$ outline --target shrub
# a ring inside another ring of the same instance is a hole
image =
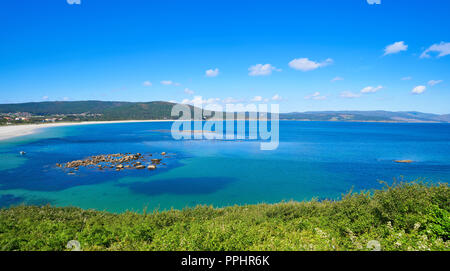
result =
[[[383,250],[450,250],[450,192],[447,184],[429,184],[418,182],[409,183],[403,182],[389,186],[387,184],[383,189],[343,195],[341,200],[335,201],[284,202],[276,204],[263,204],[214,208],[210,206],[199,206],[192,208],[139,214],[131,212],[116,214],[70,207],[32,206],[19,206],[0,210],[0,250],[65,250],[67,242],[74,239],[79,241],[83,250],[337,250],[368,250],[367,245],[370,240],[378,240]]]

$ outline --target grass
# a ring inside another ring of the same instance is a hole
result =
[[[450,192],[447,184],[406,183],[402,182],[379,190],[343,195],[341,200],[335,201],[284,202],[276,204],[263,204],[217,208],[207,206],[142,214],[130,212],[119,214],[68,207],[60,208],[48,206],[18,206],[0,210],[0,250],[67,250],[66,245],[69,240],[78,240],[83,250],[226,250],[240,251],[245,250],[368,250],[367,243],[372,240],[378,240],[382,250],[450,250]]]

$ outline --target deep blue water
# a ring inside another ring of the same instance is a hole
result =
[[[351,189],[356,190],[380,188],[379,180],[391,182],[395,179],[414,180],[418,178],[433,182],[448,182],[450,178],[450,124],[357,123],[341,122],[310,122],[280,121],[280,143],[278,149],[271,151],[261,151],[259,140],[174,140],[170,134],[171,122],[154,122],[86,125],[46,128],[35,134],[0,142],[0,206],[23,204],[50,204],[58,206],[74,206],[119,212],[130,210],[182,208],[199,204],[218,206],[266,202],[271,203],[285,200],[336,199]],[[92,169],[82,169],[75,175],[67,175],[68,171],[57,168],[55,164],[84,158],[92,155],[125,152],[150,153],[157,157],[164,150],[170,157],[164,159],[165,164],[154,171],[143,170],[103,171]],[[408,159],[416,161],[410,164],[394,163],[395,159]],[[25,157],[18,154],[22,150],[26,152]]]

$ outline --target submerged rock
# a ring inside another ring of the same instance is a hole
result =
[[[411,160],[395,160],[396,163],[412,163],[415,161]]]
[[[162,159],[151,159],[151,162],[154,164],[159,164]]]

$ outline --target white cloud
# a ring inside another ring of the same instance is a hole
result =
[[[271,99],[271,100],[276,101],[281,101],[282,99],[282,98],[279,94],[275,94]]]
[[[42,100],[48,100],[50,98],[48,96],[44,96],[43,95]]]
[[[191,103],[194,104],[202,104],[206,103],[206,100],[203,99],[202,96],[196,96],[192,99]]]
[[[75,4],[80,5],[81,4],[81,0],[67,0],[67,3],[71,5]]]
[[[375,87],[370,86],[363,88],[361,91],[361,93],[374,93],[382,89],[384,87],[382,86]]]
[[[428,85],[433,86],[438,84],[444,81],[442,80],[430,80],[428,83]]]
[[[276,68],[270,64],[257,64],[248,68],[249,72],[249,74],[247,75],[254,76],[262,76],[269,75],[273,72],[271,71],[281,71],[281,69],[278,69]]]
[[[354,93],[350,91],[345,91],[341,92],[340,96],[344,98],[356,98],[361,97],[361,94],[357,93]]]
[[[326,96],[321,95],[320,92],[314,92],[313,94],[305,96],[304,99],[322,100],[326,99]]]
[[[256,96],[252,98],[251,101],[254,102],[259,102],[263,100],[263,97],[261,96]]]
[[[166,85],[171,85],[174,83],[172,81],[168,80],[164,80],[160,82],[161,84]]]
[[[210,69],[205,72],[205,75],[208,77],[214,77],[218,76],[219,72],[219,69],[217,68],[213,69]]]
[[[289,62],[289,66],[294,69],[304,71],[308,71],[327,66],[333,63],[333,59],[329,58],[322,62],[317,62],[310,60],[307,58],[299,58],[297,59],[293,59],[293,60]]]
[[[224,105],[229,104],[239,104],[251,102],[266,102],[266,103],[271,101],[282,101],[283,99],[279,94],[275,94],[272,98],[265,98],[261,96],[255,96],[251,99],[240,99],[232,97],[228,97],[224,99],[216,98],[210,98],[206,99],[201,96],[195,96],[191,99],[187,98],[183,99],[180,103],[182,104],[199,105],[216,105],[220,104]],[[176,103],[178,103],[177,102],[173,100],[169,102]],[[316,98],[318,100],[322,98]]]
[[[174,82],[170,80],[164,80],[159,82],[163,85],[170,85],[179,86],[182,84]]]
[[[450,42],[444,43],[446,42],[442,42],[439,44],[434,44],[427,49],[421,54],[420,58],[428,58],[430,57],[429,53],[432,52],[439,52],[438,57],[442,57],[450,54]]]
[[[336,77],[331,80],[331,82],[340,81],[344,80],[344,78],[338,76]]]
[[[193,95],[195,92],[192,90],[188,88],[185,88],[184,91],[186,94]]]
[[[282,99],[282,98],[279,94],[275,94],[271,99],[267,98],[263,98],[262,96],[255,96],[249,101],[254,102],[269,102],[270,100],[277,101],[281,101]]]
[[[413,78],[410,76],[408,76],[406,77],[401,78],[401,80],[405,81],[410,80]]]
[[[152,86],[152,83],[149,81],[144,81],[143,84],[143,86]]]
[[[426,90],[426,86],[420,85],[421,86],[417,86],[413,88],[412,93],[415,94],[421,94]]]
[[[396,42],[385,47],[384,51],[385,51],[384,55],[386,55],[398,53],[402,51],[406,51],[408,47],[408,45],[406,45],[405,46],[404,41],[398,41],[400,42]]]
[[[238,103],[244,101],[241,99],[237,99],[232,97],[228,97],[224,99],[221,101],[225,104],[229,104]]]
[[[219,102],[221,100],[218,98],[210,98],[206,100],[206,103],[209,104],[214,104]]]
[[[378,5],[381,4],[381,0],[367,0],[367,2],[369,5],[378,4]]]
[[[194,98],[192,100],[188,99],[183,99],[181,103],[184,104],[200,105],[207,104],[215,104],[219,102],[220,100],[219,98],[215,98],[203,99],[203,97],[201,96],[194,96]]]
[[[63,97],[63,101],[68,101],[69,99],[69,97]]]

